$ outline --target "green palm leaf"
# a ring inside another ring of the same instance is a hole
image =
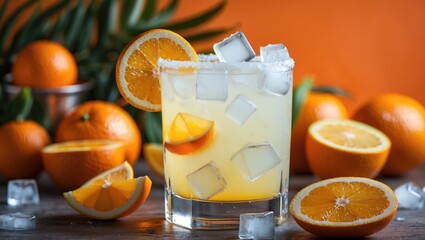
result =
[[[143,0],[127,0],[123,2],[123,4],[121,14],[120,25],[120,29],[123,30],[127,29],[130,26],[135,24],[141,16],[142,12],[143,5],[145,1]]]
[[[83,0],[78,0],[77,4],[75,6],[73,10],[72,8],[71,20],[68,25],[66,31],[65,30],[64,43],[65,47],[66,47],[71,50],[75,50],[76,48],[76,42],[80,33],[81,29],[83,25],[84,17],[85,13],[85,9],[84,5]]]
[[[198,26],[210,20],[223,10],[227,1],[225,0],[219,4],[215,7],[211,9],[201,13],[193,17],[187,18],[164,26],[164,28],[169,29],[174,31],[183,30],[194,27]]]
[[[0,36],[0,49],[4,50],[6,41],[9,36],[9,34],[18,18],[19,18],[23,11],[30,7],[37,1],[35,0],[30,0],[32,1],[28,1],[20,6],[10,17],[5,20],[3,24],[0,28],[1,29]]]

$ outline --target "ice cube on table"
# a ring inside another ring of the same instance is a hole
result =
[[[282,62],[291,58],[288,51],[286,47],[282,44],[269,44],[269,45],[262,47],[260,47],[260,57],[262,62]]]
[[[225,101],[227,99],[228,91],[228,80],[226,75],[224,71],[219,71],[199,70],[198,73],[196,83],[196,98],[199,100]]]
[[[243,125],[248,119],[256,110],[257,109],[255,103],[251,101],[246,97],[241,95],[237,95],[233,100],[226,108],[225,113],[227,117],[228,117],[236,123],[240,125]]]
[[[36,223],[36,217],[32,215],[28,215],[18,212],[16,213],[6,214],[0,215],[0,229],[9,230],[24,230],[35,229]]]
[[[398,208],[403,209],[421,209],[424,207],[425,199],[425,194],[423,190],[413,182],[407,182],[398,187],[394,191],[398,200]]]
[[[206,165],[205,165],[199,169],[187,176],[187,178],[194,192],[199,198],[204,199],[208,199],[212,197],[220,192],[224,190],[227,184],[225,180],[221,175],[216,163],[212,161]]]
[[[274,239],[275,235],[274,212],[264,212],[262,213],[245,213],[240,215],[239,236],[240,239]]]
[[[247,144],[240,150],[235,154],[231,158],[243,175],[248,181],[254,181],[273,168],[281,163],[281,159],[279,155],[276,151],[272,143],[268,142],[260,142],[262,143]]]
[[[263,68],[264,78],[262,89],[270,93],[282,96],[287,94],[289,91],[291,87],[292,83],[292,71],[286,69],[280,66],[276,65],[269,65],[271,66],[266,66]]]
[[[255,53],[244,34],[241,32],[237,32],[226,38],[222,41],[218,43],[214,44],[213,48],[218,58],[221,62],[232,63],[242,62],[251,60],[255,57]]]
[[[38,190],[37,183],[34,179],[15,179],[17,180],[12,180],[8,182],[7,198],[7,202],[9,206],[30,205],[39,205],[40,201]]]

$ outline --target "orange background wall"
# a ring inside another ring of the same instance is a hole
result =
[[[316,85],[332,85],[350,91],[353,95],[353,99],[343,101],[351,111],[368,99],[378,94],[386,92],[396,92],[408,95],[418,100],[425,105],[425,0],[264,0],[260,1],[252,0],[229,0],[223,12],[206,27],[213,28],[240,24],[239,30],[244,32],[258,54],[259,47],[271,43],[285,43],[295,61],[294,79],[297,84],[305,75],[315,75]],[[202,9],[206,9],[221,1],[182,0],[176,18],[180,18]],[[205,45],[195,45],[199,49],[203,49]],[[212,41],[205,44],[212,45]]]
[[[225,8],[216,18],[198,30],[233,26],[239,24],[237,30],[244,32],[258,54],[259,47],[271,43],[285,43],[296,63],[294,74],[295,83],[300,82],[303,76],[314,75],[316,85],[332,85],[352,92],[353,98],[343,100],[350,112],[368,99],[378,94],[386,92],[396,92],[408,95],[418,100],[425,105],[425,0],[419,0],[232,0],[228,0]],[[174,20],[197,14],[214,6],[222,0],[180,0]],[[195,45],[196,50],[204,50],[211,47],[214,42],[221,40],[223,36],[211,41]],[[161,7],[171,0],[159,0]],[[23,0],[13,1],[11,5],[19,5]],[[49,5],[56,0],[45,0]]]

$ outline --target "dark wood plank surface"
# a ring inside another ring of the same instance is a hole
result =
[[[148,174],[153,180],[154,186],[148,200],[134,213],[122,219],[110,221],[93,220],[80,215],[67,205],[62,196],[62,191],[54,186],[46,175],[42,174],[38,179],[41,202],[38,206],[10,207],[6,204],[7,182],[0,182],[0,214],[16,212],[21,212],[35,215],[37,219],[36,230],[12,231],[0,230],[0,239],[156,239],[238,239],[238,230],[208,231],[192,231],[172,225],[164,220],[163,191],[162,180],[150,174],[145,164],[139,163],[135,171],[137,176]],[[425,210],[398,210],[396,217],[385,229],[367,238],[368,239],[425,239]],[[291,216],[286,223],[276,228],[276,239],[319,239],[300,228],[294,221]],[[378,180],[383,181],[393,189],[405,182],[412,181],[422,187],[425,186],[425,166],[421,166],[402,178],[378,178]],[[307,175],[303,176],[290,176],[290,199],[303,187],[317,180],[314,176]]]

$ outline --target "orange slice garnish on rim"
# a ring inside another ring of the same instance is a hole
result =
[[[147,111],[161,111],[161,91],[158,76],[154,73],[158,59],[185,61],[198,61],[198,57],[196,52],[186,40],[178,34],[168,30],[158,29],[154,29],[146,32],[138,36],[128,44],[122,51],[118,59],[116,69],[116,80],[119,91],[125,100],[135,107]]]
[[[214,122],[191,114],[185,113],[178,113],[172,123],[166,139],[164,145],[166,149],[173,153],[182,155],[191,153],[199,150],[204,147],[210,142],[213,137],[214,129]]]

